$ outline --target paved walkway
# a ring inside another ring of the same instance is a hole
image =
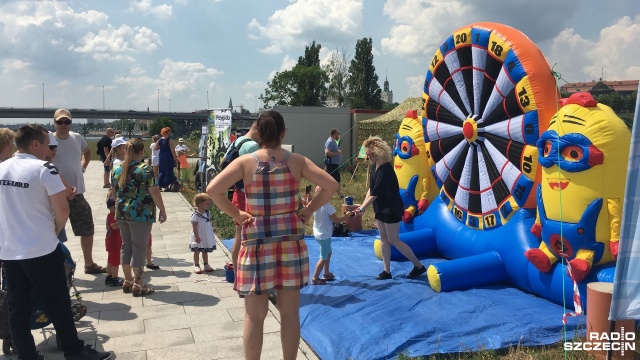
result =
[[[190,219],[193,210],[180,193],[162,193],[168,217],[164,224],[156,223],[153,228],[153,261],[160,266],[160,270],[145,270],[145,281],[154,287],[157,292],[149,296],[136,298],[122,292],[120,288],[104,286],[105,275],[88,275],[83,273],[84,265],[79,237],[74,237],[68,222],[67,231],[69,239],[66,244],[77,263],[75,284],[83,297],[82,301],[88,309],[87,315],[76,323],[80,337],[87,343],[115,354],[114,358],[126,360],[199,359],[243,359],[242,339],[244,316],[244,303],[233,290],[231,284],[225,281],[223,266],[230,258],[230,254],[219,240],[217,250],[210,254],[209,261],[216,271],[199,275],[193,273],[193,256],[187,247],[191,228]],[[92,208],[96,226],[93,255],[98,264],[105,266],[107,257],[104,245],[106,229],[104,224],[108,210],[105,205],[106,189],[102,188],[102,174],[99,162],[92,161],[85,174],[87,190],[85,195]],[[271,303],[264,328],[263,359],[281,359],[279,312]],[[43,330],[34,330],[33,334],[39,350],[48,359],[64,359],[63,354],[57,350],[53,327],[49,326]],[[297,359],[318,359],[302,340]],[[0,359],[17,359],[16,355],[0,357]]]

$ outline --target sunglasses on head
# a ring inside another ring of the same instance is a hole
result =
[[[69,125],[71,124],[71,120],[67,120],[69,119],[65,120],[58,120],[54,122],[58,125]]]
[[[55,150],[57,149],[57,145],[49,145],[49,149],[51,150]]]

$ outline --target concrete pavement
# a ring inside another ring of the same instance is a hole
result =
[[[75,275],[75,285],[81,293],[88,312],[76,325],[80,336],[84,341],[98,349],[113,352],[115,358],[124,360],[201,359],[243,359],[242,339],[244,316],[244,303],[233,290],[231,284],[225,281],[224,264],[230,261],[230,254],[218,239],[218,249],[209,255],[209,261],[215,272],[197,275],[193,271],[193,256],[188,247],[191,226],[190,221],[192,209],[180,193],[162,193],[168,217],[164,224],[155,223],[153,229],[153,261],[160,266],[159,270],[145,270],[145,281],[157,291],[147,297],[136,298],[122,292],[121,288],[104,285],[105,275],[85,275],[79,237],[74,237],[69,222],[66,229],[69,240],[65,242],[77,264]],[[105,221],[108,210],[105,205],[106,189],[102,188],[102,168],[100,162],[92,161],[85,174],[86,190],[85,196],[92,208],[96,228],[94,239],[93,258],[99,265],[106,266],[107,255],[104,244],[106,230]],[[281,359],[279,312],[271,303],[264,328],[263,359]],[[54,331],[51,325],[44,329],[32,331],[39,351],[48,359],[64,359],[62,352],[57,350]],[[318,359],[302,339],[297,359]],[[8,356],[4,355],[0,359],[17,359],[16,354]]]

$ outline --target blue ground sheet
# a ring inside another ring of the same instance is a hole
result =
[[[377,230],[354,232],[350,238],[332,238],[331,270],[337,279],[324,286],[310,285],[301,290],[300,316],[302,336],[321,359],[390,359],[401,353],[412,356],[425,356],[437,353],[452,353],[504,348],[520,345],[525,346],[547,345],[563,340],[562,314],[569,311],[559,305],[506,285],[498,285],[440,294],[432,290],[425,276],[409,280],[405,275],[413,268],[410,261],[390,262],[393,280],[379,281],[373,278],[383,270],[382,261],[374,256],[373,243],[378,236]],[[585,317],[568,317],[566,337],[585,336]],[[311,274],[319,257],[319,247],[313,236],[306,239],[309,251]],[[426,266],[446,259],[421,257],[420,261]],[[222,241],[227,248],[231,249],[232,239]]]

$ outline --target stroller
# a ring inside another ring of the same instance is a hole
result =
[[[87,314],[87,308],[82,302],[82,298],[80,293],[74,285],[74,273],[76,268],[76,264],[72,257],[70,252],[63,242],[59,242],[61,248],[65,255],[65,260],[64,264],[67,281],[68,290],[74,289],[71,295],[76,300],[71,303],[72,314],[74,321],[78,321]],[[44,312],[44,307],[41,299],[34,290],[31,295],[31,308],[32,314],[30,318],[30,328],[34,330],[43,328],[52,323]],[[0,328],[5,328],[7,331],[5,332],[0,331],[0,335],[2,335],[2,352],[6,355],[13,353],[13,348],[11,339],[8,333],[8,319],[7,323],[0,325]],[[2,287],[5,291],[4,271],[2,274]],[[61,345],[58,338],[56,336],[58,349]]]

